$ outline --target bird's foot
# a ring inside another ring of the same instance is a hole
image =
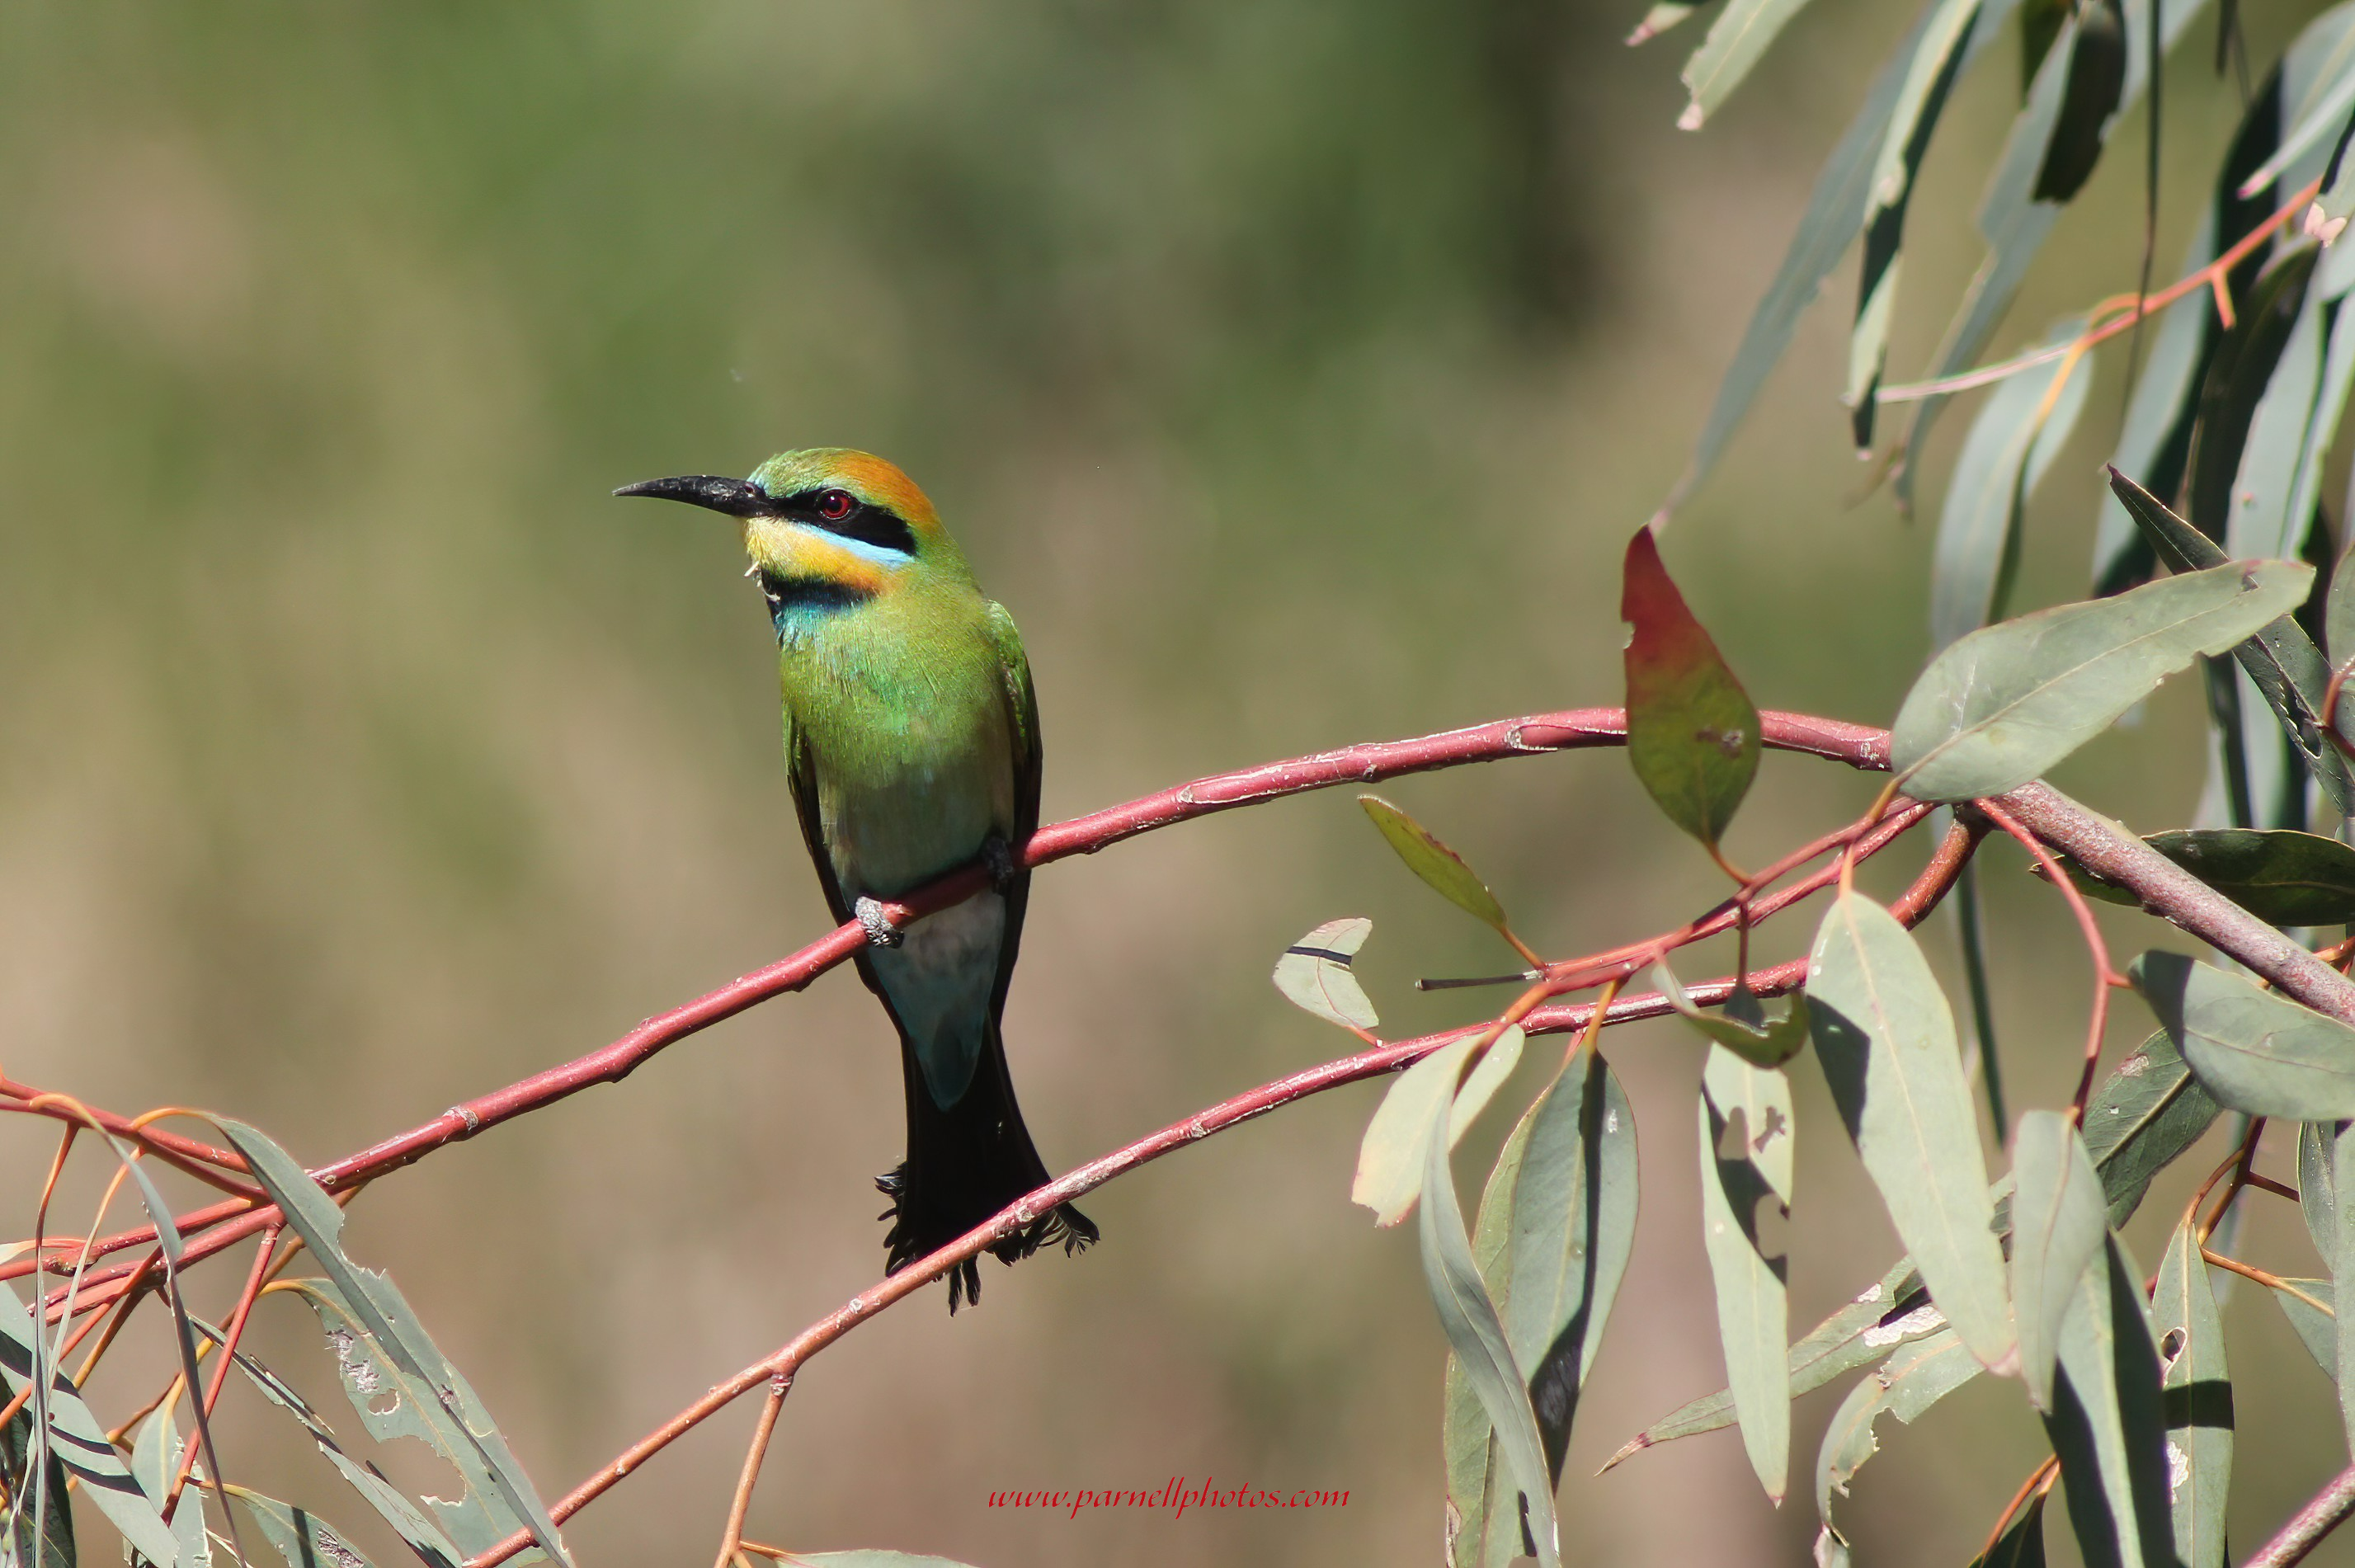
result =
[[[1010,846],[1003,837],[994,833],[985,839],[981,847],[980,858],[988,876],[992,889],[1003,896],[1011,891],[1020,869]]]
[[[854,910],[857,918],[866,932],[869,945],[883,948],[898,947],[904,940],[904,933],[898,928],[885,912],[883,905],[872,897],[862,896],[856,901]]]

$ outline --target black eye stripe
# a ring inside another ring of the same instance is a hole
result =
[[[817,510],[820,499],[835,485],[797,492],[777,503],[784,515],[794,520],[851,540],[911,556],[916,553],[916,540],[911,527],[890,509],[858,501],[846,517],[829,519]]]

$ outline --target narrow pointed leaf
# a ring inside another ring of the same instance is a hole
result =
[[[2350,570],[2349,560],[2355,557],[2353,547],[2337,561],[2327,594],[2325,614],[2325,638],[2329,661],[2334,669],[2355,661],[2355,570]],[[2355,707],[2355,699],[2349,699],[2337,716],[2342,733],[2350,732],[2350,707]]]
[[[1759,715],[1707,634],[1693,617],[1660,560],[1649,527],[1633,536],[1625,552],[1621,616],[1633,629],[1625,655],[1628,758],[1647,793],[1678,827],[1714,848],[1756,773],[1760,752]]]
[[[2243,562],[2149,583],[2112,598],[2042,611],[1973,633],[1938,655],[1907,697],[1891,732],[1892,766],[1907,794],[1923,800],[1959,800],[2001,793],[2038,777],[2096,734],[2196,656],[2222,652],[2302,602],[2313,570],[2296,562]]]
[[[1802,7],[1807,0],[1730,0],[1685,68],[1681,77],[1691,97],[1678,123],[1681,129],[1696,130],[1721,105],[1761,58],[1776,35]]]
[[[1360,805],[1401,860],[1433,890],[1502,934],[1508,924],[1504,910],[1484,881],[1451,849],[1408,814],[1375,795],[1360,795]]]
[[[1395,1225],[1412,1211],[1423,1184],[1427,1140],[1437,1106],[1452,1104],[1447,1136],[1451,1150],[1518,1061],[1524,1040],[1522,1029],[1507,1028],[1466,1076],[1464,1065],[1478,1037],[1470,1035],[1439,1049],[1407,1069],[1391,1085],[1364,1134],[1351,1191],[1351,1200],[1374,1210],[1378,1225]]]
[[[2171,1237],[2155,1288],[2151,1312],[2161,1360],[2175,1552],[2186,1568],[2220,1568],[2225,1561],[2225,1510],[2233,1454],[2234,1417],[2221,1318],[2192,1223],[2186,1221]]]
[[[300,1508],[233,1485],[226,1489],[257,1532],[287,1568],[372,1568],[368,1559],[323,1520]]]
[[[133,1446],[131,1467],[144,1492],[155,1498],[167,1497],[185,1448],[170,1404],[154,1413],[142,1426]],[[178,1546],[177,1568],[208,1568],[211,1557],[205,1520],[203,1486],[192,1481],[181,1493],[168,1521]],[[132,1554],[134,1568],[155,1568],[135,1548]]]
[[[2106,1205],[2098,1177],[2073,1124],[2060,1113],[2038,1110],[2024,1114],[2015,1138],[2011,1269],[2022,1378],[2037,1408],[2049,1412],[2052,1409],[2053,1379],[2063,1323],[2079,1295],[2080,1280],[2107,1236]]]
[[[1831,1420],[1819,1450],[1817,1472],[1817,1497],[1820,1527],[1815,1552],[1817,1563],[1847,1561],[1847,1542],[1832,1522],[1832,1497],[1848,1495],[1854,1475],[1880,1448],[1873,1424],[1886,1413],[1909,1425],[1944,1396],[1977,1375],[1981,1364],[1951,1331],[1900,1347],[1882,1367],[1856,1384]]]
[[[1809,1034],[1804,993],[1794,993],[1782,1019],[1764,1020],[1762,1008],[1756,1023],[1732,1015],[1739,1000],[1744,997],[1754,1009],[1757,999],[1739,991],[1721,1012],[1705,1012],[1697,1007],[1665,962],[1655,965],[1650,977],[1678,1014],[1707,1038],[1757,1068],[1779,1067],[1805,1046]]]
[[[2308,246],[2275,260],[2260,277],[2246,309],[2221,339],[2202,383],[2188,477],[2186,515],[2195,527],[2232,547],[2234,487],[2259,405],[2299,321],[2317,252]]]
[[[2297,1188],[2303,1220],[2319,1258],[2335,1277],[2339,1270],[2336,1201],[2335,1143],[2339,1125],[2333,1123],[2307,1122],[2300,1124],[2297,1144]]]
[[[2077,1302],[2063,1326],[2055,1406],[2045,1424],[2059,1459],[2071,1520],[2088,1568],[2170,1568],[2174,1555],[2165,1445],[2166,1419],[2158,1360],[2139,1279],[2113,1235],[2102,1260],[2082,1275]]]
[[[1790,1383],[1785,1365],[1787,1258],[1779,1244],[1770,1248],[1760,1233],[1759,1212],[1767,1204],[1787,1219],[1792,1187],[1792,1105],[1789,1083],[1779,1070],[1755,1068],[1723,1046],[1712,1046],[1704,1068],[1699,1108],[1703,1235],[1714,1286],[1721,1342],[1746,1453],[1766,1495],[1779,1507],[1786,1486],[1790,1434]]]
[[[2144,842],[2261,920],[2279,926],[2311,926],[2355,922],[2355,848],[2338,840],[2293,829],[2176,829],[2145,837]],[[2089,895],[2110,902],[2139,907],[2140,898],[2129,890],[2096,879],[2072,863],[2064,862],[2073,882]]]
[[[1706,0],[1657,0],[1624,42],[1629,47],[1638,47],[1681,24],[1702,6]]]
[[[1560,1539],[1550,1473],[1527,1379],[1508,1341],[1504,1327],[1472,1254],[1450,1172],[1444,1137],[1449,1109],[1444,1103],[1433,1116],[1426,1146],[1425,1182],[1419,1207],[1419,1234],[1427,1285],[1453,1354],[1496,1434],[1504,1472],[1519,1490],[1526,1545],[1542,1568],[1560,1568]]]
[[[35,1568],[76,1568],[78,1554],[68,1490],[68,1473],[53,1448],[40,1463],[40,1490],[34,1494],[27,1486],[28,1447],[34,1430],[34,1414],[29,1402],[0,1429],[0,1474],[7,1480],[12,1503],[6,1549],[13,1552],[12,1564],[31,1564]]]
[[[2306,1122],[2355,1118],[2355,1029],[2313,1011],[2245,978],[2176,954],[2154,950],[2142,955],[2129,966],[2129,976],[2155,1011],[2173,1043],[2211,1095],[2226,1108]]]
[[[2102,150],[2108,123],[2120,106],[2128,64],[2126,28],[2121,0],[2094,0],[2078,7],[2062,103],[2034,190],[2039,202],[2065,203],[2073,198],[2094,169]]]
[[[1370,933],[1371,920],[1350,918],[1326,923],[1306,933],[1280,957],[1272,976],[1280,992],[1303,1009],[1347,1028],[1372,1029],[1380,1020],[1352,970],[1353,959]]]
[[[1940,517],[1932,578],[1931,613],[1932,646],[1937,650],[2001,616],[2018,552],[2018,531],[2023,509],[2073,431],[2092,386],[2092,359],[2064,357],[2001,382],[1985,402],[1957,457]],[[2085,327],[2083,318],[2071,318],[2057,325],[2047,343],[2065,346]]]
[[[1950,1009],[1912,935],[1881,905],[1847,892],[1827,912],[1811,951],[1806,988],[1817,1054],[1850,1136],[1932,1296],[1974,1355],[1989,1367],[2007,1367],[2016,1350],[2001,1251],[1991,1228],[1993,1214],[1970,1089],[1963,1071]]]
[[[2307,633],[2292,615],[2286,613],[2232,648],[2233,655],[2281,723],[2289,741],[2340,815],[2355,814],[2355,779],[2345,760],[2321,735],[2320,716],[2328,688],[2330,669]],[[2115,468],[2109,471],[2112,490],[2160,559],[2177,572],[2211,569],[2228,563],[2229,557],[2202,533]]]
[[[156,1499],[150,1499],[133,1477],[69,1378],[48,1360],[45,1351],[42,1361],[50,1380],[46,1394],[49,1424],[48,1452],[131,1546],[159,1565],[174,1563],[177,1542],[158,1511]],[[0,1285],[0,1368],[5,1368],[6,1390],[12,1397],[32,1376],[37,1331],[32,1316],[12,1285]],[[43,1533],[53,1535],[57,1527],[44,1518]]]
[[[2351,1451],[2355,1451],[2355,1313],[2339,1318],[2336,1336],[2336,1374],[2344,1426],[2349,1435]],[[2355,1203],[2334,1204],[2336,1247],[2328,1259],[2335,1280],[2349,1277],[2350,1261],[2355,1261]],[[2355,1123],[2339,1129],[2333,1139],[2334,1190],[2355,1190]]]
[[[2281,1282],[2286,1288],[2267,1291],[2318,1367],[2337,1381],[2337,1338],[2334,1282],[2328,1278],[2284,1277]]]
[[[2045,1568],[2046,1558],[2043,1536],[2043,1514],[2050,1488],[2038,1490],[2028,1499],[1987,1552],[1971,1563],[1968,1568]]]

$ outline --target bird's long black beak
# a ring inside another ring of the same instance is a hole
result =
[[[616,496],[646,496],[683,502],[743,518],[773,515],[779,509],[771,496],[749,481],[715,475],[686,475],[655,479],[622,486],[612,493]]]

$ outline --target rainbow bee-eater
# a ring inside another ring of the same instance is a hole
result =
[[[968,1231],[1050,1179],[1017,1107],[1000,1029],[1027,902],[1028,875],[1016,855],[1039,824],[1041,752],[1036,701],[1025,650],[1010,615],[984,595],[926,495],[894,464],[857,450],[821,448],[779,453],[745,479],[697,475],[649,480],[614,492],[687,502],[736,517],[778,642],[786,764],[804,838],[834,918],[867,927],[856,965],[900,1034],[907,1115],[907,1157],[877,1184],[890,1198],[887,1268],[894,1272]],[[989,868],[991,886],[965,901],[895,930],[881,904],[977,859]],[[1052,1210],[990,1249],[1007,1264],[1060,1238],[1070,1251],[1097,1239],[1096,1226],[1068,1204]],[[979,1270],[970,1259],[950,1275],[950,1307],[978,1296]]]

